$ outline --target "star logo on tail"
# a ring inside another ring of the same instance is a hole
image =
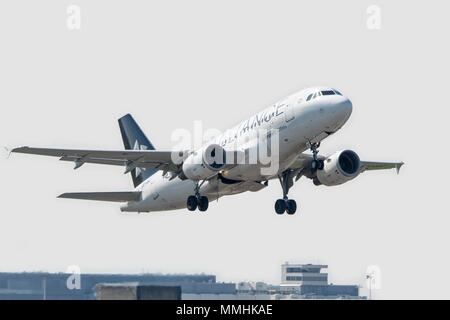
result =
[[[148,148],[148,146],[144,145],[140,145],[138,141],[139,140],[135,140],[134,147],[133,145],[133,150],[147,150]],[[136,171],[136,176],[140,176],[142,172],[146,170],[146,168],[141,168],[137,167],[135,173]]]

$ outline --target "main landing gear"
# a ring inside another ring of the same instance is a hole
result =
[[[278,199],[275,203],[275,212],[278,214],[282,214],[286,212],[287,214],[292,215],[296,213],[297,207],[296,201],[292,199],[288,199],[288,192],[290,188],[293,184],[293,180],[295,176],[299,177],[299,173],[295,170],[285,170],[282,174],[278,175],[283,191],[283,199]]]
[[[291,215],[295,214],[297,207],[296,201],[292,199],[278,199],[275,203],[275,210],[277,214],[282,214],[285,212]]]
[[[201,186],[202,185],[197,182],[195,188],[195,195],[192,195],[187,198],[187,209],[190,211],[195,211],[198,207],[199,211],[203,212],[207,210],[209,205],[209,201],[207,197],[205,196],[200,196],[199,191]]]
[[[286,213],[292,215],[296,213],[297,207],[296,201],[292,199],[288,199],[288,193],[291,186],[292,188],[294,181],[293,182],[295,176],[296,182],[303,174],[305,169],[288,169],[278,175],[279,180],[283,190],[283,199],[278,199],[275,203],[275,213],[280,214]],[[320,142],[316,142],[314,143],[308,143],[308,147],[309,147],[313,154],[313,159],[311,162],[311,173],[315,174],[314,173],[318,170],[322,170],[324,167],[324,162],[322,159],[318,159],[318,149],[320,145]]]

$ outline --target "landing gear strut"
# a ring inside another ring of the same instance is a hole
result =
[[[324,164],[323,160],[319,160],[317,156],[318,152],[317,148],[319,148],[320,144],[320,142],[316,142],[311,144],[310,145],[310,150],[312,151],[313,155],[313,160],[311,163],[311,171],[314,172],[318,170],[322,170],[324,168]]]
[[[282,214],[285,212],[291,215],[295,214],[297,207],[296,201],[292,199],[288,199],[288,193],[291,186],[292,188],[294,176],[297,176],[297,180],[301,176],[301,172],[297,170],[285,170],[282,174],[278,175],[279,180],[283,190],[283,199],[278,199],[275,203],[275,212],[278,214]]]
[[[204,182],[204,181],[200,184],[197,182],[194,189],[196,195],[192,195],[187,198],[187,209],[190,211],[195,211],[198,207],[199,211],[203,212],[207,210],[209,205],[209,201],[207,197],[205,196],[201,196],[199,192],[201,186]]]

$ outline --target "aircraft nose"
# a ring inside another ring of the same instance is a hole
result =
[[[349,118],[352,112],[352,104],[351,102],[348,98],[341,96],[338,99],[333,101],[330,105],[331,116],[330,120],[332,121],[333,125],[332,125],[335,130],[336,130],[346,123],[345,122],[349,119]]]
[[[346,121],[349,118],[352,112],[353,107],[351,102],[348,98],[344,98],[344,100],[339,104],[340,114],[341,112],[343,117]]]
[[[339,99],[333,103],[331,109],[333,110],[332,112],[336,117],[337,118],[342,121],[346,121],[350,116],[352,112],[352,104],[350,100],[348,98],[344,97],[339,97]]]

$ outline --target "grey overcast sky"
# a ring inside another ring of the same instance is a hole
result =
[[[260,193],[248,193],[220,199],[204,214],[191,214],[185,210],[144,215],[120,213],[118,204],[55,199],[61,192],[126,190],[132,187],[130,175],[123,175],[123,168],[87,165],[74,172],[72,164],[45,157],[18,155],[1,158],[0,271],[65,271],[68,265],[79,265],[82,272],[118,272],[213,273],[219,281],[261,280],[272,283],[280,282],[280,266],[284,261],[328,264],[331,283],[363,285],[367,266],[376,265],[381,269],[381,288],[373,294],[379,298],[449,298],[449,218],[447,181],[449,101],[448,97],[450,5],[447,1],[208,1],[204,0],[176,1],[2,1],[0,5],[0,106],[2,113],[0,144],[8,146],[24,145],[54,147],[119,149],[123,147],[116,119],[131,112],[157,148],[171,149],[170,135],[175,128],[192,129],[194,120],[202,120],[205,128],[226,129],[286,95],[308,86],[321,85],[336,87],[352,100],[355,111],[342,130],[322,143],[321,153],[328,154],[343,148],[352,148],[365,160],[400,161],[407,163],[397,177],[395,171],[369,172],[341,187],[315,187],[310,180],[300,180],[290,192],[300,206],[296,216],[276,216],[272,204],[282,193],[276,180]],[[81,30],[67,29],[67,6],[76,4],[81,10]],[[381,10],[381,30],[367,29],[368,6],[377,5]]]

